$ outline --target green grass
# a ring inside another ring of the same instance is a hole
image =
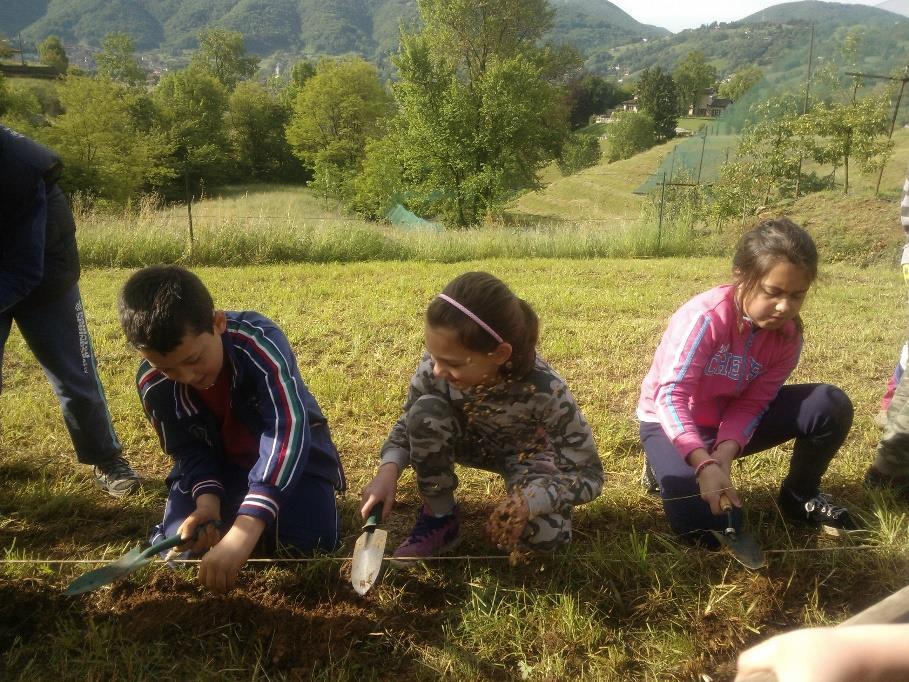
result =
[[[871,550],[840,550],[837,542],[782,524],[774,505],[775,490],[786,469],[787,447],[738,464],[734,475],[747,505],[747,522],[768,551],[768,568],[748,573],[728,556],[683,549],[671,539],[658,501],[642,492],[637,482],[642,461],[634,414],[638,389],[668,315],[688,297],[726,278],[728,259],[519,259],[444,263],[412,261],[198,268],[220,306],[230,309],[258,308],[287,331],[305,378],[329,419],[348,473],[351,492],[342,502],[347,554],[357,533],[357,494],[374,472],[378,450],[396,418],[420,350],[424,304],[454,275],[481,268],[501,276],[534,305],[542,320],[541,352],[567,380],[593,428],[606,472],[604,495],[576,511],[574,543],[567,551],[512,568],[502,561],[466,560],[433,565],[414,572],[388,572],[365,600],[354,595],[338,563],[244,569],[237,590],[227,597],[212,597],[198,589],[192,566],[175,572],[156,566],[111,589],[68,600],[59,593],[85,566],[0,564],[0,663],[6,679],[300,679],[505,679],[692,680],[702,673],[729,680],[737,651],[767,635],[798,625],[837,622],[903,585],[908,566],[906,508],[863,491],[859,482],[879,436],[871,420],[905,332],[903,284],[893,267],[828,266],[804,309],[808,343],[793,381],[827,381],[843,386],[855,403],[856,420],[848,440],[825,478],[825,488],[862,515],[869,529],[859,542],[879,546]],[[15,332],[7,346],[0,410],[0,545],[8,558],[90,558],[117,555],[148,532],[161,515],[168,464],[139,406],[132,383],[137,357],[124,344],[116,322],[115,297],[129,270],[89,269],[82,278],[83,295],[111,411],[128,457],[148,480],[143,495],[117,502],[94,491],[87,468],[76,464],[49,385]],[[459,494],[465,513],[465,555],[495,553],[483,536],[482,522],[504,490],[495,475],[463,470]],[[389,528],[392,546],[406,534],[417,499],[411,474],[405,474]],[[830,548],[833,552],[797,553],[802,548]]]
[[[226,189],[220,194],[193,205],[193,238],[190,250],[189,222],[186,207],[159,208],[148,201],[117,214],[87,211],[76,205],[80,256],[84,265],[92,267],[133,267],[165,262],[179,262],[197,265],[239,265],[308,262],[322,263],[386,260],[452,262],[493,257],[550,257],[580,259],[600,257],[646,257],[658,255],[687,255],[716,252],[713,235],[693,235],[687,225],[674,224],[667,218],[661,228],[652,215],[607,229],[597,220],[523,226],[506,223],[459,231],[408,230],[346,217],[334,206],[327,205],[306,188],[292,187],[253,186]]]

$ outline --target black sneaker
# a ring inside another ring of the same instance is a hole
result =
[[[783,487],[778,499],[781,510],[786,518],[800,524],[820,526],[827,534],[838,536],[858,529],[858,526],[847,509],[833,504],[831,497],[821,493],[809,498],[802,498]]]
[[[137,474],[122,456],[117,456],[108,461],[94,466],[93,471],[94,478],[98,487],[112,496],[119,498],[135,492],[140,487],[140,480]]]
[[[641,484],[649,494],[656,495],[660,495],[660,486],[651,467],[647,461],[645,460],[641,476]]]
[[[869,488],[877,490],[890,489],[896,498],[905,503],[909,503],[909,476],[904,475],[900,476],[896,476],[883,473],[872,465],[867,469],[864,479],[864,485]]]

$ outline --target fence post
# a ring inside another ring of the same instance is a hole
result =
[[[188,258],[190,263],[192,263],[194,247],[194,234],[192,212],[192,197],[190,193],[188,175],[185,163],[184,165],[185,190],[187,206],[188,218],[189,240],[189,249]]]
[[[661,194],[658,224],[657,245],[657,254],[658,256],[661,249],[661,234],[664,211],[664,204],[666,181],[666,173],[664,172],[662,177],[661,188]]]

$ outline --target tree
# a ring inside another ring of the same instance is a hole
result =
[[[291,70],[290,79],[291,83],[299,89],[303,87],[308,80],[316,74],[316,68],[314,64],[307,60],[300,60],[294,64]]]
[[[719,91],[720,96],[737,102],[742,96],[763,78],[763,71],[758,67],[754,65],[749,65],[740,69],[730,76],[729,79],[720,84]]]
[[[51,35],[38,45],[38,49],[39,61],[43,64],[53,67],[58,70],[61,74],[65,74],[69,65],[69,60],[62,43],[57,36]]]
[[[315,75],[304,83],[293,105],[293,111],[286,135],[294,154],[315,173],[324,190],[333,195],[345,195],[347,184],[356,172],[363,158],[367,138],[380,136],[382,122],[391,111],[391,99],[380,82],[377,69],[358,56],[341,59],[325,59],[318,64]]]
[[[586,168],[592,167],[600,162],[602,154],[598,136],[583,134],[572,134],[564,144],[557,163],[562,175],[568,176]]]
[[[241,33],[219,28],[210,28],[198,34],[199,49],[192,57],[191,64],[205,70],[223,84],[228,90],[232,90],[240,80],[247,79],[256,73],[259,61],[258,57],[247,55],[243,37]]]
[[[703,53],[696,50],[688,53],[686,57],[679,63],[673,74],[678,94],[678,101],[680,113],[685,114],[690,107],[695,107],[702,92],[706,89],[714,86],[717,79],[716,69],[707,62]]]
[[[819,103],[799,121],[810,154],[816,162],[833,164],[834,169],[844,167],[844,194],[848,192],[850,167],[850,160],[857,162],[865,173],[877,169],[886,161],[892,148],[892,142],[887,141],[889,100],[888,93],[877,96],[870,96],[858,101],[827,105]]]
[[[293,157],[283,131],[289,120],[289,111],[260,84],[249,81],[239,82],[228,100],[227,125],[232,154],[240,174],[264,180],[292,177],[294,169],[298,170],[296,174],[299,178],[299,163]]]
[[[209,73],[197,67],[190,67],[165,75],[151,95],[156,113],[156,127],[165,134],[174,155],[174,164],[181,174],[185,172],[192,181],[204,178],[211,182],[218,182],[230,176],[228,165],[229,153],[229,144],[224,120],[227,107],[227,93],[223,85]]]
[[[608,161],[613,162],[631,157],[654,146],[656,139],[654,120],[648,114],[633,112],[615,112],[613,121],[608,128]]]
[[[792,94],[770,98],[752,109],[753,122],[744,130],[737,153],[739,160],[747,160],[750,175],[749,186],[763,187],[763,199],[755,199],[766,206],[770,201],[774,186],[781,195],[795,185],[801,158],[805,153],[805,128],[800,121],[798,100]],[[741,179],[745,177],[745,173],[730,173],[728,177]]]
[[[585,74],[580,77],[571,79],[566,86],[570,123],[573,129],[587,125],[592,115],[605,113],[610,108],[631,97],[631,93],[623,89],[618,85],[594,74]]]
[[[423,30],[403,31],[396,62],[401,78],[393,87],[400,113],[395,125],[399,133],[401,159],[411,200],[457,226],[474,225],[485,215],[495,211],[518,190],[539,186],[538,170],[557,156],[568,134],[567,118],[561,86],[567,73],[578,65],[572,54],[540,48],[540,40],[552,24],[553,11],[546,0],[418,0]]]
[[[165,161],[171,149],[162,135],[137,129],[131,114],[131,93],[122,86],[109,80],[70,76],[59,87],[59,95],[65,111],[55,119],[52,127],[40,129],[46,139],[62,157],[67,167],[65,178],[68,190],[76,189],[121,203],[143,190],[158,188],[175,174]]]
[[[131,36],[121,32],[113,32],[106,35],[102,44],[102,50],[96,57],[97,72],[100,77],[131,86],[136,86],[145,82],[146,74],[139,64],[135,54],[135,45]]]
[[[649,115],[654,122],[655,130],[658,139],[670,139],[675,136],[675,129],[677,125],[678,95],[676,85],[671,75],[665,72],[659,67],[654,67],[643,70],[637,83],[637,97],[641,111]]]

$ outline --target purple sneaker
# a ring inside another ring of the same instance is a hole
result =
[[[410,534],[395,550],[390,563],[400,566],[407,566],[423,558],[439,555],[457,546],[461,540],[460,529],[459,507],[455,505],[451,513],[442,517],[435,517],[424,503],[417,513],[417,521]]]

